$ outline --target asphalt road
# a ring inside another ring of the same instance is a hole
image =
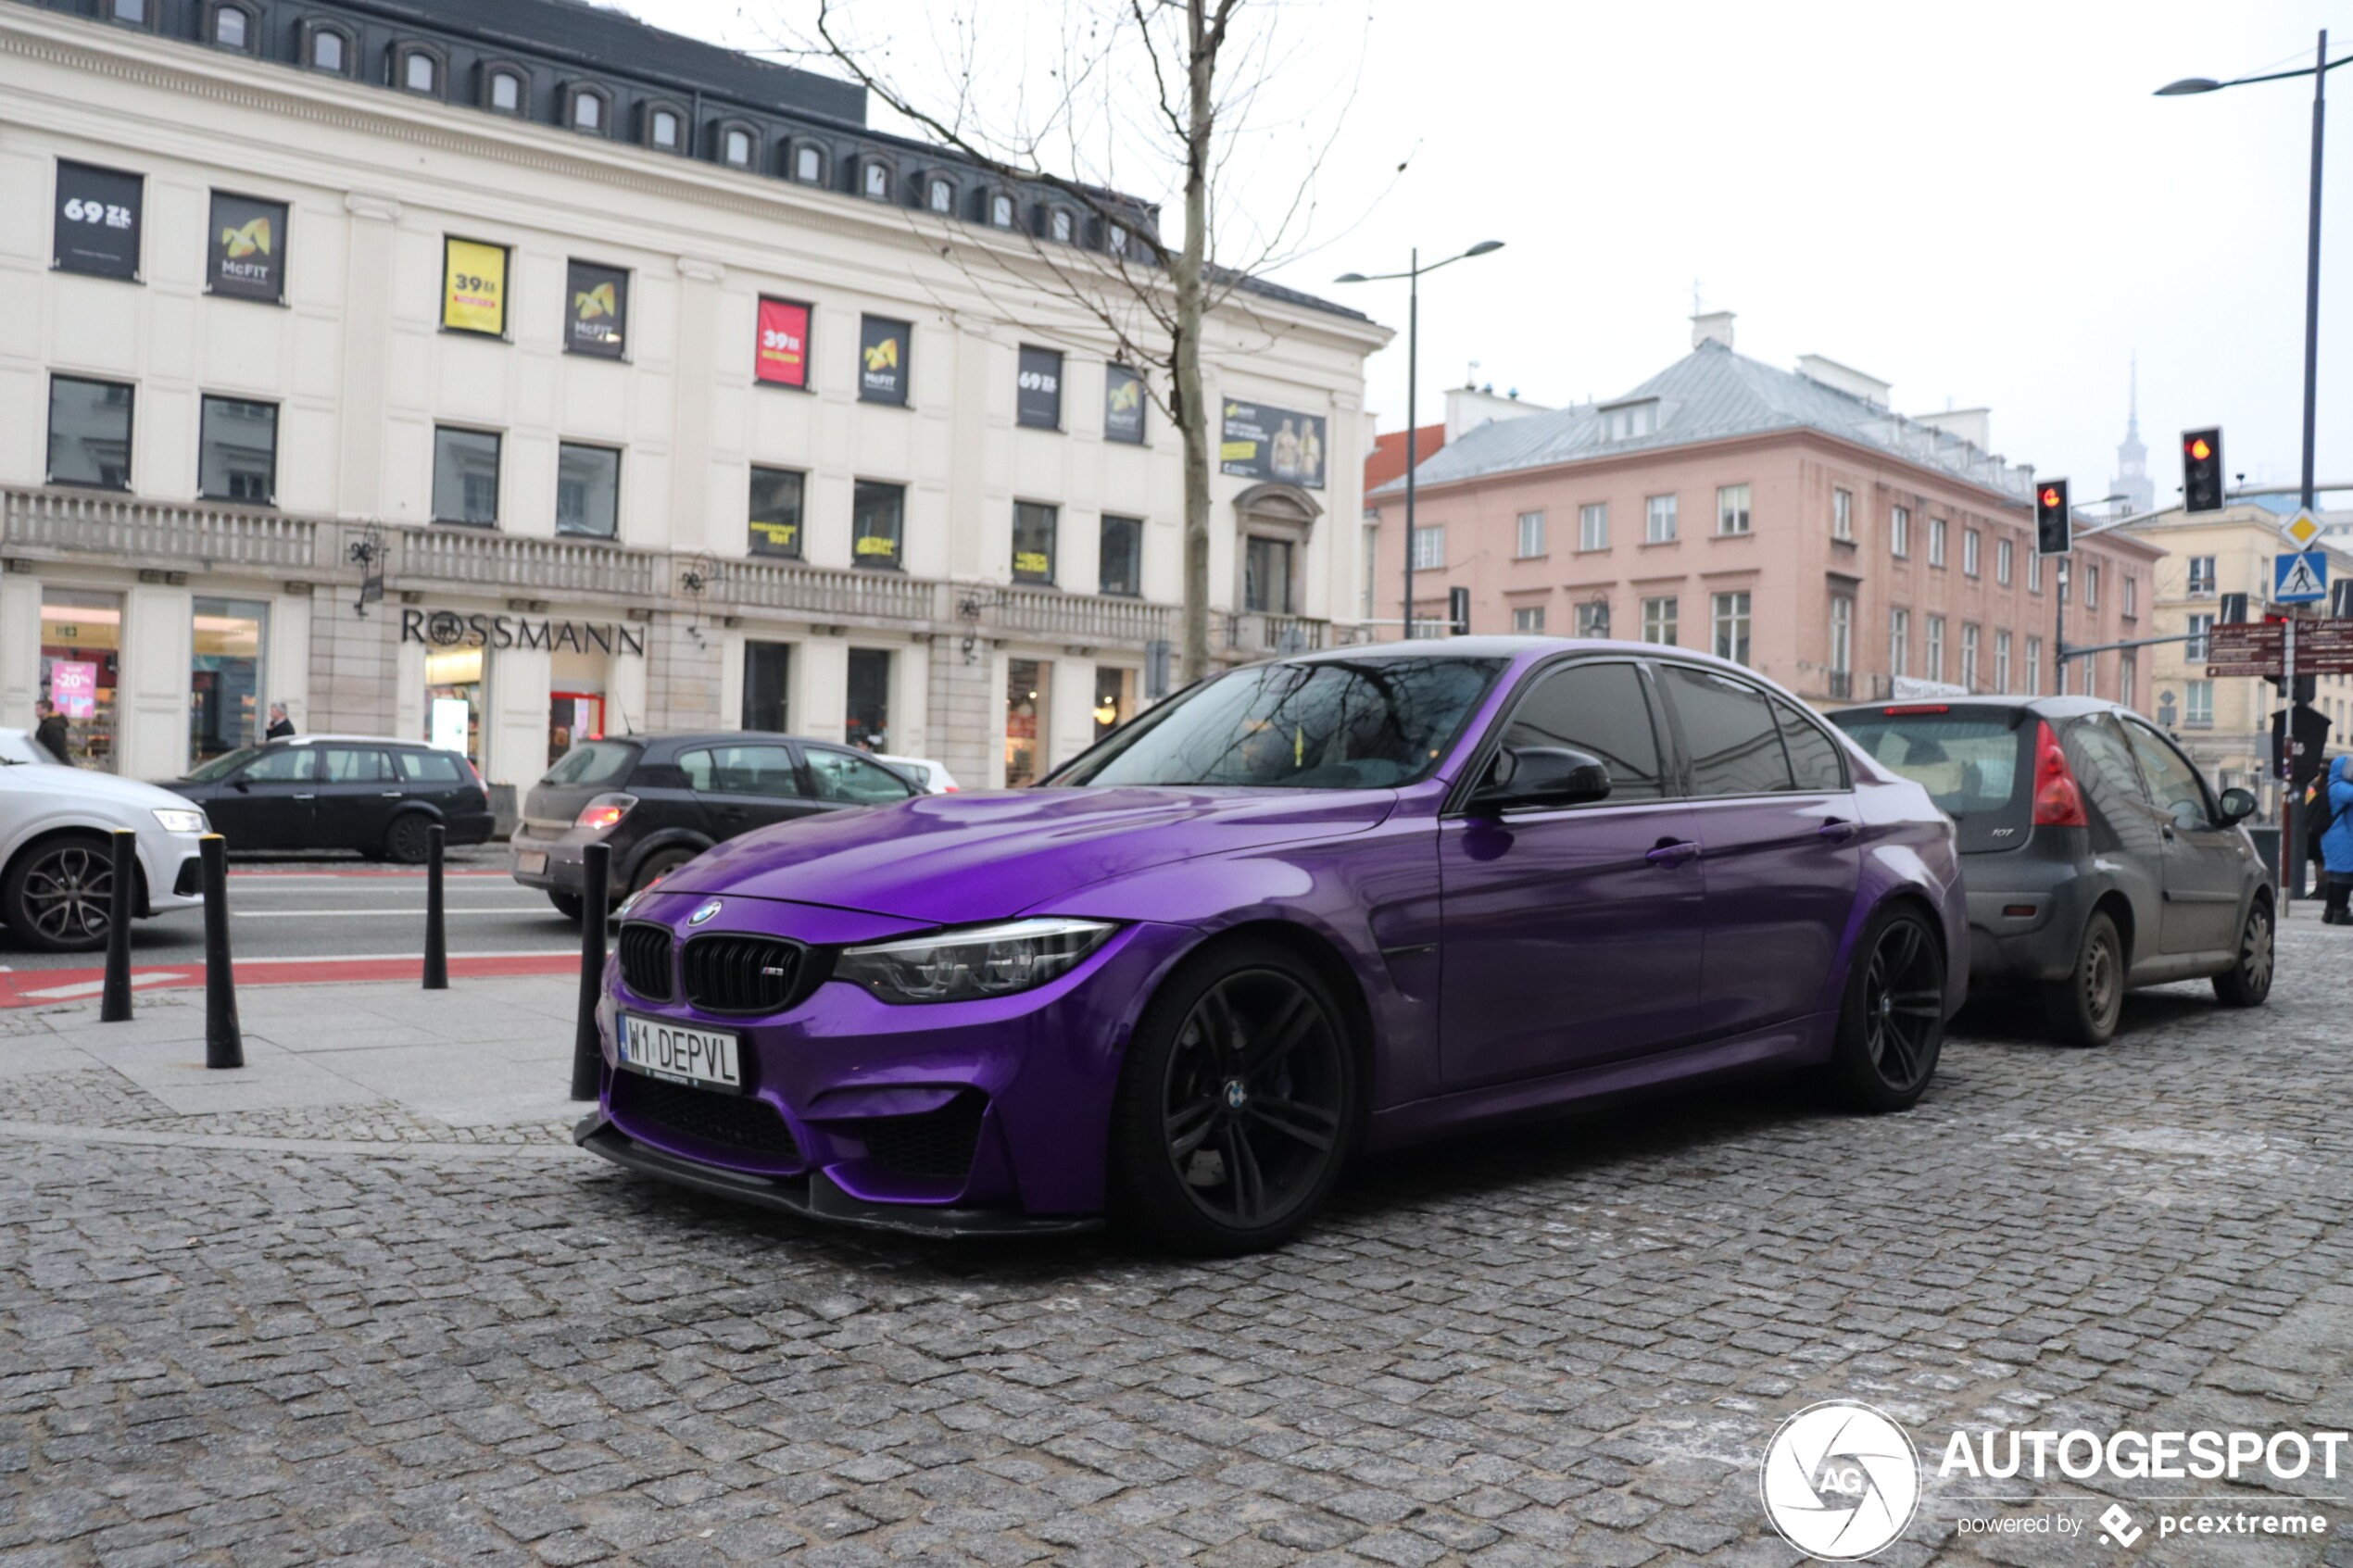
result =
[[[229,897],[233,953],[237,960],[421,955],[426,891],[422,869],[384,866],[346,855],[285,856],[233,859]],[[543,895],[512,882],[504,844],[451,852],[445,874],[446,931],[449,955],[578,952],[578,930],[557,915]],[[193,909],[139,922],[134,927],[133,965],[202,961],[202,911]],[[31,951],[0,930],[0,970],[88,969],[103,960],[98,953],[47,954]]]

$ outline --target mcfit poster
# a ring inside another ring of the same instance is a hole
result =
[[[1221,471],[1226,475],[1293,483],[1307,488],[1324,488],[1327,427],[1325,417],[1229,400],[1224,405],[1220,454]]]
[[[441,323],[447,330],[503,336],[506,324],[508,252],[504,246],[448,237],[445,243],[445,293]]]
[[[908,322],[870,316],[862,318],[860,350],[860,398],[864,401],[903,406],[908,400],[912,328]]]
[[[283,300],[287,206],[215,191],[211,198],[208,285],[213,295],[275,304]]]
[[[54,263],[61,270],[127,280],[138,277],[144,176],[61,160],[57,163]]]
[[[811,308],[806,305],[764,297],[759,300],[755,376],[760,383],[806,390],[808,383],[808,337]]]
[[[1114,364],[1107,366],[1104,420],[1104,436],[1107,441],[1139,445],[1145,443],[1145,387],[1141,377],[1127,368]]]
[[[568,352],[617,359],[624,357],[629,276],[625,270],[573,260],[568,268],[565,345]]]

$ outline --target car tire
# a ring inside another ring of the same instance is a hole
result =
[[[410,865],[422,863],[429,856],[431,821],[422,813],[412,811],[395,818],[386,830],[382,848],[384,859],[398,864]]]
[[[656,852],[647,857],[632,872],[627,890],[632,895],[642,891],[661,876],[696,858],[699,851],[692,849],[669,849]]]
[[[2259,897],[2251,902],[2232,968],[2213,977],[2212,984],[2219,1001],[2227,1006],[2245,1008],[2263,1005],[2271,991],[2275,965],[2275,928],[2270,904]]]
[[[1107,1191],[1111,1217],[1121,1232],[1160,1249],[1197,1256],[1234,1256],[1277,1246],[1297,1233],[1320,1209],[1348,1160],[1356,1133],[1361,1088],[1344,1013],[1315,970],[1286,948],[1265,941],[1219,944],[1181,964],[1148,1004],[1128,1047],[1112,1112]]]
[[[577,924],[584,919],[585,903],[582,896],[550,890],[547,895],[548,900],[560,917],[571,923]]]
[[[1850,1109],[1873,1113],[1908,1110],[1922,1097],[1937,1068],[1944,1032],[1946,968],[1944,936],[1928,917],[1916,908],[1900,904],[1880,910],[1857,942],[1842,998],[1828,1076],[1834,1096]]]
[[[0,888],[0,914],[11,933],[28,947],[45,952],[79,952],[100,948],[106,942],[113,882],[110,845],[94,835],[75,834],[52,838],[18,856]]]
[[[2128,969],[2125,947],[2112,917],[2096,910],[2086,922],[2079,941],[2076,962],[2068,977],[2047,985],[2044,1000],[2050,1027],[2061,1044],[2086,1048],[2104,1047],[2113,1036],[2120,1022]]]

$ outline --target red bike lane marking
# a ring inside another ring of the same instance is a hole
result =
[[[359,959],[264,960],[233,962],[233,977],[239,986],[346,984],[375,981],[422,983],[422,959],[419,956]],[[0,972],[0,1010],[51,1006],[98,997],[104,988],[103,968],[68,970],[55,969]],[[452,956],[447,961],[451,980],[553,975],[577,972],[580,959],[573,953]],[[131,976],[134,993],[204,986],[205,968],[199,963],[135,967]]]

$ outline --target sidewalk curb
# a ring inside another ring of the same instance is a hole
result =
[[[0,1137],[39,1142],[81,1143],[321,1155],[358,1155],[399,1158],[451,1156],[462,1159],[519,1158],[547,1160],[579,1158],[577,1149],[570,1143],[476,1144],[395,1140],[310,1140],[254,1135],[177,1133],[160,1129],[107,1128],[0,1121]]]

